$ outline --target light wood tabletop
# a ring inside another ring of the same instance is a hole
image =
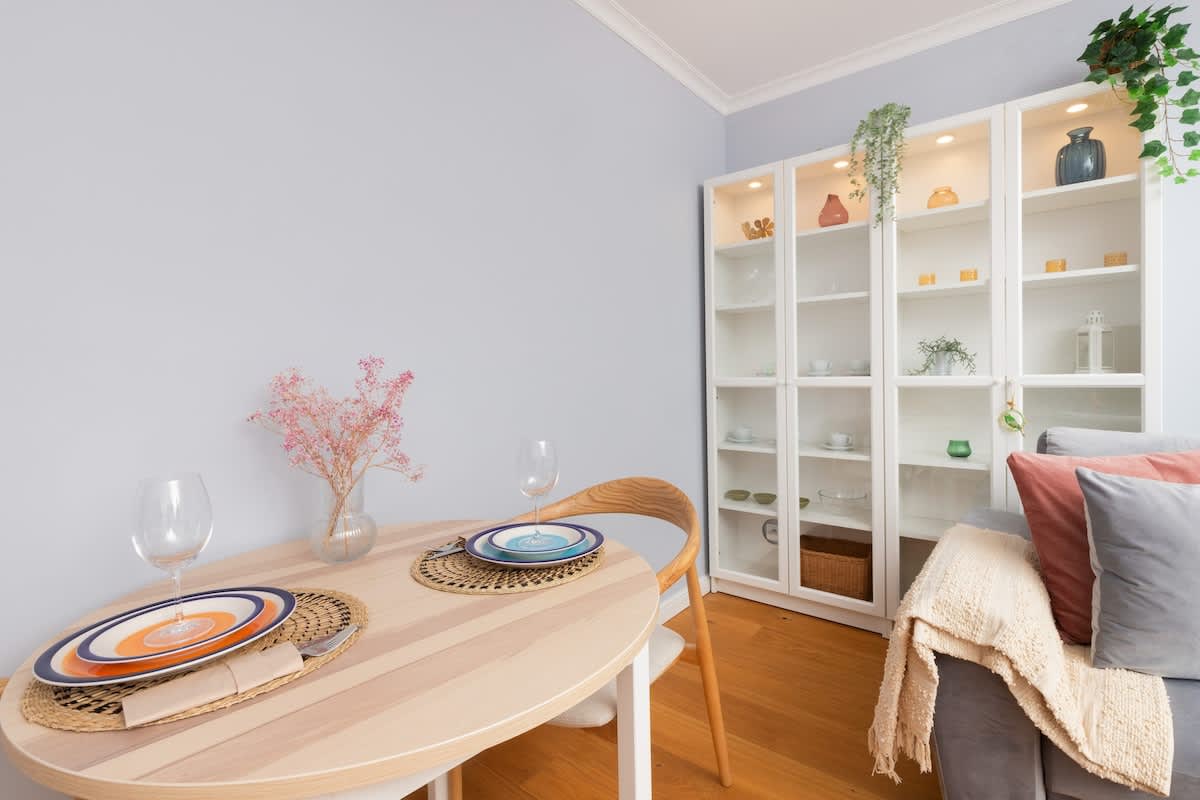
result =
[[[654,572],[640,556],[609,538],[601,568],[573,582],[545,590],[509,595],[458,595],[417,585],[408,572],[419,552],[482,528],[478,521],[455,521],[384,527],[374,551],[354,564],[330,566],[316,560],[301,540],[267,548],[191,570],[184,576],[188,590],[235,585],[327,588],[354,594],[367,605],[370,621],[364,636],[344,654],[305,678],[232,708],[178,722],[119,732],[75,733],[52,730],[25,721],[19,701],[31,677],[32,656],[15,674],[0,700],[0,736],[12,761],[36,781],[71,796],[93,800],[209,800],[306,798],[372,786],[453,765],[547,721],[617,677],[625,711],[620,723],[622,797],[649,797],[648,687],[645,644],[656,623],[659,594]],[[160,597],[167,589],[158,583],[91,614],[80,625]],[[66,633],[48,637],[46,647]]]

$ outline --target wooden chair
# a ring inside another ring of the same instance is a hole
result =
[[[674,485],[656,478],[630,477],[598,484],[542,509],[541,519],[546,521],[580,515],[615,513],[653,517],[674,524],[687,535],[680,552],[657,574],[660,595],[686,575],[688,596],[696,632],[696,649],[720,782],[728,788],[733,782],[729,759],[717,678],[706,614],[696,564],[701,544],[701,531],[698,516],[689,498]],[[569,727],[600,727],[612,721],[617,715],[617,689],[615,680],[548,724]],[[651,681],[656,680],[679,658],[686,646],[682,636],[660,625],[649,640]],[[532,514],[526,514],[513,521],[532,521]],[[456,775],[452,779],[457,782],[462,779]]]

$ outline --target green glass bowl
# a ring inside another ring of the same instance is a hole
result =
[[[763,505],[767,505],[773,503],[777,499],[777,495],[775,493],[763,492],[754,493],[753,497],[756,502]]]
[[[742,489],[732,489],[725,492],[725,498],[730,500],[739,501],[746,501],[750,496],[750,491]]]
[[[966,458],[972,455],[972,449],[968,440],[950,440],[947,449],[947,454],[953,458]]]
[[[797,500],[799,500],[799,508],[802,509],[806,508],[810,503],[810,498],[805,497],[801,497]]]

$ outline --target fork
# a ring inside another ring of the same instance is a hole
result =
[[[300,655],[305,658],[317,657],[325,655],[333,651],[358,630],[359,626],[355,624],[351,624],[330,635],[311,640],[298,648]]]

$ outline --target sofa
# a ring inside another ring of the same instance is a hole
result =
[[[1155,796],[1099,779],[1084,770],[1043,737],[1014,700],[1003,681],[982,666],[938,654],[939,685],[935,708],[934,739],[937,765],[944,800],[1138,800]],[[1200,439],[1164,435],[1053,428],[1039,436],[1037,452],[1055,455],[1095,456],[1200,450]],[[1171,798],[1178,800],[1200,800],[1200,681],[1165,680],[1172,711],[1175,742]],[[1021,514],[982,509],[970,513],[962,522],[1029,538],[1029,528]]]

